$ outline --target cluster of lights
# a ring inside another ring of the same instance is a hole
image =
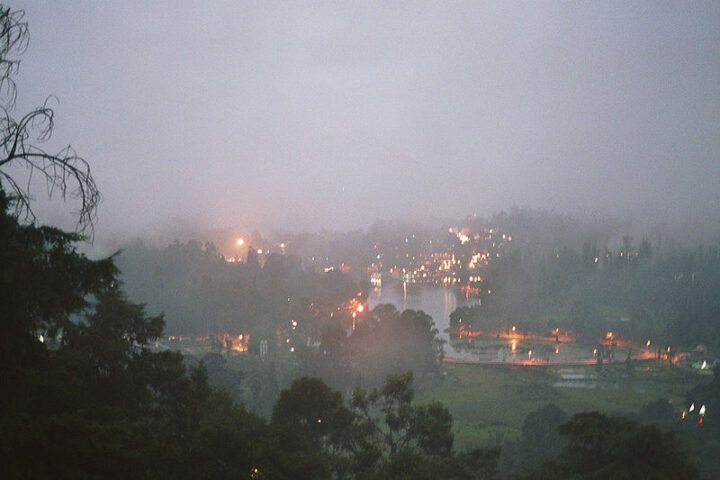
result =
[[[702,405],[698,411],[697,416],[698,414],[698,425],[702,425],[704,422],[704,418],[706,411],[706,406]],[[683,410],[681,416],[681,420],[685,420],[688,414],[693,412],[695,409],[695,405],[696,404],[692,403],[687,411]]]
[[[479,252],[474,254],[471,258],[468,264],[468,269],[475,269],[478,265],[482,263],[486,265],[487,263],[487,259],[489,255],[488,253]]]

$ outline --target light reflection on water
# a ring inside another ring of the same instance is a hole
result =
[[[422,310],[431,316],[440,335],[446,342],[444,349],[446,357],[484,362],[503,363],[530,361],[540,363],[547,361],[557,364],[587,364],[594,363],[591,347],[573,342],[556,343],[552,337],[546,340],[536,339],[509,339],[505,337],[479,337],[475,339],[467,339],[467,343],[455,342],[457,348],[453,348],[447,330],[449,326],[449,316],[457,307],[475,305],[477,300],[460,295],[451,287],[433,287],[415,284],[404,284],[400,282],[392,282],[370,291],[368,297],[368,305],[371,309],[382,303],[392,304],[400,311],[408,309]],[[627,349],[618,349],[617,358],[626,358]]]
[[[446,339],[445,352],[448,357],[463,356],[461,352],[456,352],[450,345],[447,330],[449,326],[449,316],[457,307],[470,305],[472,301],[468,301],[462,296],[458,297],[454,289],[447,287],[432,287],[424,285],[402,283],[398,282],[386,284],[370,291],[368,298],[368,304],[371,309],[380,304],[392,304],[401,312],[406,309],[421,310],[430,315],[440,333],[441,338]]]

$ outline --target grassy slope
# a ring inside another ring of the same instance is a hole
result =
[[[569,414],[595,410],[615,414],[636,413],[641,406],[662,397],[668,398],[680,410],[685,392],[700,382],[709,380],[685,369],[673,368],[650,362],[637,366],[631,379],[628,375],[624,364],[605,365],[600,373],[595,366],[575,367],[597,376],[596,388],[570,388],[552,386],[559,378],[557,372],[560,367],[539,367],[445,364],[446,378],[439,384],[418,389],[416,400],[422,403],[438,400],[448,407],[454,418],[455,442],[457,448],[462,449],[474,446],[499,444],[503,441],[517,438],[526,415],[552,401]]]

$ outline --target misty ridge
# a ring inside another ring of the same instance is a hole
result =
[[[174,334],[201,334],[226,331],[250,331],[257,326],[284,316],[285,301],[291,298],[328,305],[353,297],[357,291],[367,298],[369,272],[414,272],[403,281],[421,281],[415,277],[436,256],[449,254],[459,262],[452,281],[479,286],[472,271],[482,272],[484,284],[478,291],[496,290],[485,310],[491,316],[540,329],[549,329],[552,323],[595,337],[607,330],[628,330],[617,322],[631,318],[632,329],[640,329],[635,322],[649,322],[648,316],[666,317],[655,325],[645,325],[645,335],[664,340],[679,336],[668,331],[670,318],[681,313],[683,298],[673,294],[680,276],[702,279],[710,289],[718,250],[718,236],[708,235],[709,243],[699,242],[699,229],[693,229],[680,236],[671,236],[656,226],[639,239],[627,233],[640,231],[627,222],[598,218],[585,219],[539,210],[515,208],[486,219],[470,216],[451,227],[418,228],[405,222],[375,222],[367,231],[271,234],[266,238],[256,232],[246,236],[247,247],[235,246],[236,235],[205,243],[194,240],[159,246],[140,241],[128,245],[117,258],[126,290],[134,300],[145,304],[152,313],[165,312],[168,331]],[[707,343],[705,327],[715,330],[711,319],[700,321],[694,335],[680,334],[687,342]],[[498,250],[481,266],[473,266],[472,257],[485,249],[492,250]],[[675,297],[679,305],[668,311],[667,297]],[[640,331],[626,332],[636,338]]]

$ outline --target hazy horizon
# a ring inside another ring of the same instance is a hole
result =
[[[179,230],[344,231],[367,227],[376,220],[451,221],[476,213],[482,216],[517,205],[572,214],[617,217],[648,225],[715,218],[720,208],[720,29],[720,4],[715,2],[599,3],[457,3],[450,7],[425,3],[310,4],[303,6],[272,2],[206,3],[194,2],[57,3],[13,2],[12,7],[25,9],[31,37],[18,74],[18,114],[56,94],[56,130],[51,145],[71,145],[89,161],[103,197],[95,236],[99,244]],[[69,217],[71,208],[54,203],[40,207],[41,221]],[[43,190],[33,193],[42,202]]]

